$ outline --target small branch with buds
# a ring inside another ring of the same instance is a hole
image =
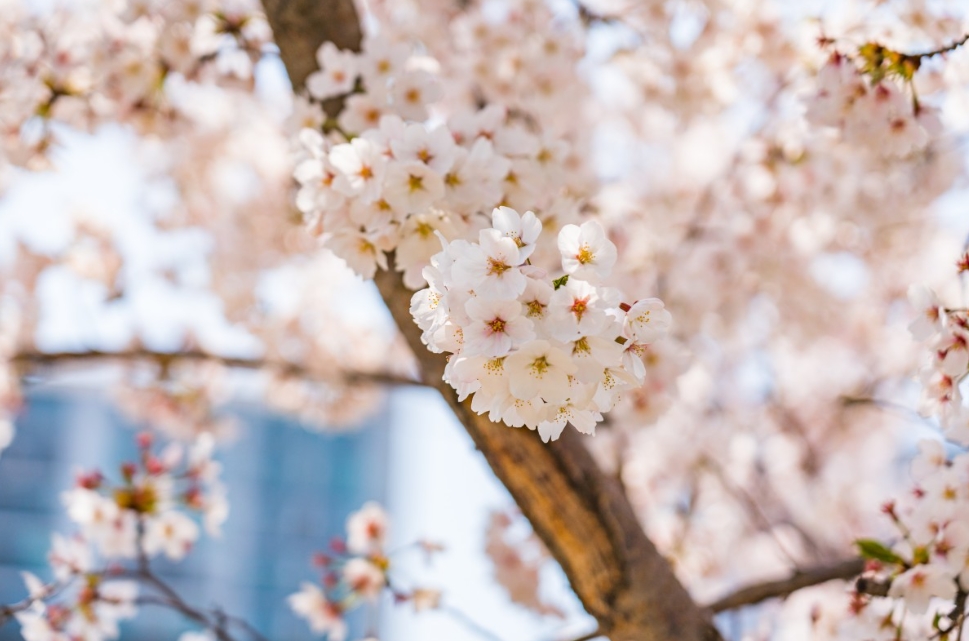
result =
[[[932,50],[920,53],[912,54],[905,54],[906,58],[919,61],[939,55],[943,55],[954,51],[968,42],[969,42],[969,33],[968,33],[959,39],[954,41],[948,45]]]
[[[830,565],[817,567],[795,572],[788,578],[747,586],[706,606],[710,611],[715,613],[756,604],[768,599],[785,597],[799,590],[833,580],[847,580],[864,572],[865,560],[859,558],[846,560]],[[858,584],[867,579],[861,578]]]
[[[61,591],[66,586],[62,583],[58,582],[53,582],[44,586],[40,595],[38,596],[33,595],[17,603],[6,605],[0,604],[0,629],[19,613],[27,610],[38,600],[51,598]]]

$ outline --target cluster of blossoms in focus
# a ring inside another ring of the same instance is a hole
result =
[[[439,232],[449,239],[467,237],[488,223],[482,213],[500,205],[533,209],[547,222],[563,225],[578,218],[579,204],[568,169],[569,146],[561,140],[536,134],[499,106],[453,113],[446,124],[432,127],[421,122],[428,117],[426,102],[439,96],[431,76],[424,70],[408,71],[400,46],[369,38],[361,54],[340,51],[326,45],[319,51],[323,69],[308,80],[308,88],[316,99],[340,94],[355,86],[358,73],[366,92],[350,95],[338,120],[340,133],[335,131],[326,136],[312,128],[302,129],[299,138],[305,153],[294,174],[301,187],[296,200],[312,232],[321,236],[323,244],[364,278],[372,278],[377,268],[388,269],[387,252],[394,251],[395,268],[403,273],[405,285],[415,290],[425,285],[420,272],[439,247],[435,232]]]
[[[568,422],[581,432],[591,434],[605,411],[612,409],[620,392],[643,383],[646,371],[641,359],[648,345],[664,336],[672,320],[659,299],[651,298],[628,305],[621,302],[619,290],[602,285],[616,262],[616,249],[598,222],[588,221],[579,226],[567,224],[558,234],[562,276],[555,279],[529,261],[543,228],[533,212],[522,214],[504,206],[493,211],[493,226],[480,231],[477,243],[462,240],[442,241],[444,248],[424,271],[429,287],[414,294],[410,311],[423,332],[422,339],[431,351],[451,353],[444,379],[456,389],[462,400],[473,392],[472,409],[514,427],[537,428],[544,441],[557,439]]]

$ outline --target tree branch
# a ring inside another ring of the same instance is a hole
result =
[[[559,562],[587,611],[597,619],[601,632],[616,641],[695,641],[721,639],[719,634],[674,575],[669,564],[644,533],[618,481],[600,470],[576,431],[568,428],[557,442],[544,444],[534,432],[496,424],[470,410],[470,399],[460,403],[454,390],[442,380],[446,360],[442,355],[429,353],[420,341],[420,331],[409,314],[410,293],[398,272],[379,271],[374,281],[420,363],[422,378],[441,392],[497,476],[502,481],[555,559]]]
[[[420,385],[419,381],[392,373],[343,370],[333,375],[294,363],[282,360],[254,359],[227,357],[198,350],[167,353],[141,349],[135,349],[118,352],[107,352],[95,350],[80,352],[24,352],[14,355],[9,362],[26,367],[52,367],[61,364],[118,361],[152,361],[164,368],[180,361],[212,362],[232,368],[267,370],[286,376],[336,385],[378,385],[387,386]]]
[[[846,580],[858,576],[864,571],[864,559],[850,559],[826,566],[821,566],[795,572],[785,579],[750,585],[720,599],[706,606],[710,611],[716,613],[758,603],[771,598],[785,597],[798,590],[834,580]]]
[[[325,41],[333,42],[338,48],[359,51],[362,40],[361,26],[353,0],[261,0],[294,90],[299,91],[303,88],[306,78],[317,69],[316,52]],[[338,97],[323,102],[323,107],[329,118],[335,118],[342,109],[344,98]]]

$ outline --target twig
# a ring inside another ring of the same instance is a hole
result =
[[[34,367],[54,366],[62,363],[110,361],[152,361],[164,368],[175,362],[210,362],[233,368],[273,371],[282,375],[340,385],[364,385],[369,384],[391,386],[420,385],[421,382],[408,377],[386,372],[371,372],[347,370],[331,375],[289,361],[228,357],[197,350],[167,353],[143,349],[135,349],[126,351],[112,352],[93,350],[78,352],[42,352],[34,351],[18,353],[9,360],[13,364]]]
[[[163,594],[163,598],[147,596],[141,598],[141,602],[148,604],[162,605],[179,612],[186,617],[199,623],[213,632],[219,641],[234,641],[234,639],[219,622],[218,617],[195,608],[186,603],[174,589],[151,572],[146,569],[137,572],[133,577],[150,585]]]
[[[710,610],[715,613],[758,603],[771,598],[784,597],[798,590],[833,580],[848,579],[863,573],[865,561],[859,558],[847,560],[827,566],[820,566],[796,572],[784,579],[747,586],[706,606]]]
[[[217,612],[211,614],[194,608],[184,601],[177,591],[152,572],[150,566],[150,561],[143,544],[145,529],[144,519],[139,515],[136,532],[137,564],[137,571],[124,573],[128,576],[151,586],[162,594],[164,598],[142,597],[144,603],[149,604],[163,605],[179,612],[184,616],[199,623],[213,632],[220,641],[234,641],[233,637],[225,630],[223,617]]]
[[[871,596],[882,597],[888,596],[889,591],[891,584],[891,580],[878,579],[874,579],[866,577],[859,577],[855,583],[855,589],[859,594],[863,594]]]
[[[47,599],[54,596],[66,586],[63,583],[55,582],[44,586],[43,595],[39,597],[29,597],[17,603],[6,605],[0,605],[0,629],[13,618],[17,613],[22,612],[30,608],[35,601]]]
[[[969,42],[969,32],[961,38],[945,46],[932,50],[920,53],[912,54],[904,54],[907,59],[920,61],[923,59],[952,52],[968,42]]]
[[[606,634],[601,628],[597,628],[597,629],[591,632],[571,640],[572,641],[590,641],[593,639],[604,636]]]
[[[753,496],[742,487],[734,483],[727,476],[718,462],[712,458],[704,457],[702,466],[710,472],[729,496],[733,498],[747,514],[757,529],[768,534],[773,540],[778,549],[790,562],[795,567],[799,565],[796,554],[787,545],[777,532],[776,523],[773,522]]]
[[[230,615],[224,615],[228,623],[233,624],[241,628],[257,641],[270,641],[267,637],[260,632],[251,624],[243,618]]]
[[[437,610],[448,615],[465,626],[471,631],[483,638],[493,641],[504,641],[497,634],[484,627],[462,611],[452,606],[442,605]]]
[[[886,400],[869,397],[843,395],[838,398],[844,407],[862,406],[869,405],[901,415],[906,419],[922,423],[927,423],[926,418],[920,415],[916,410],[901,404]]]
[[[14,604],[0,606],[0,628],[15,617],[15,615],[28,609],[36,599],[29,598]]]

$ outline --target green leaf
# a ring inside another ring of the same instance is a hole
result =
[[[905,565],[904,559],[880,542],[873,539],[859,539],[855,541],[860,553],[864,558],[876,560],[892,564]]]
[[[569,275],[567,274],[557,279],[553,280],[553,284],[556,291],[557,290],[568,282]]]

